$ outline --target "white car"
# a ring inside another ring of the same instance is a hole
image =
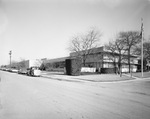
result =
[[[18,70],[16,69],[11,69],[11,72],[16,73],[18,73]]]
[[[41,70],[37,67],[30,67],[32,68],[28,68],[27,71],[27,75],[32,76],[40,76],[41,74]]]

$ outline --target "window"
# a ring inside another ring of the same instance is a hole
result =
[[[109,68],[109,67],[108,63],[104,63],[103,66],[105,68]]]

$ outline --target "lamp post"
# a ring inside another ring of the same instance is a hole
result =
[[[10,58],[10,69],[11,67],[11,57],[12,51],[9,52]]]

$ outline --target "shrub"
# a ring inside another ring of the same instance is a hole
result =
[[[113,68],[101,68],[101,73],[115,73],[115,69]]]

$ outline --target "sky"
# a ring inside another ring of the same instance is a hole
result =
[[[141,18],[143,18],[144,28],[144,38],[146,39],[150,38],[150,0],[0,0],[0,65],[4,65],[9,63],[9,51],[12,50],[12,61],[20,61],[23,59],[31,59],[48,58],[48,59],[64,57],[69,56],[69,52],[68,48],[70,39],[75,35],[81,33],[85,33],[92,27],[96,27],[102,34],[100,42],[101,46],[106,43],[113,38],[114,38],[117,33],[121,31],[140,31],[141,27]]]

